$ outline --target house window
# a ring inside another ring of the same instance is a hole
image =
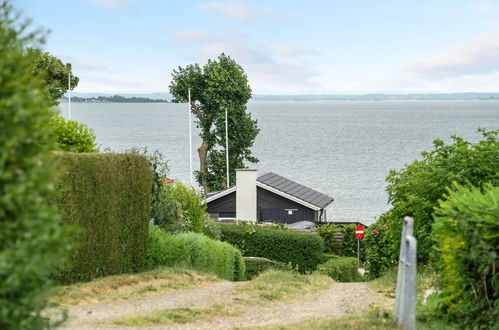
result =
[[[298,211],[298,209],[285,209],[286,212],[287,210],[288,215],[293,215],[294,210],[295,211]]]

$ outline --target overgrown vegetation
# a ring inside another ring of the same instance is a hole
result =
[[[257,276],[261,273],[265,271],[273,269],[274,270],[291,270],[291,265],[272,260],[266,258],[254,257],[246,257],[244,258],[246,269],[246,280],[250,280]]]
[[[325,274],[329,276],[335,280],[341,282],[357,282],[363,280],[363,276],[358,272],[359,266],[359,262],[357,258],[349,257],[339,257],[331,259],[325,263],[318,266],[317,269],[320,273]]]
[[[392,209],[378,219],[376,227],[381,233],[382,225],[386,227],[383,235],[387,235],[382,239],[376,239],[369,243],[371,251],[380,251],[375,255],[368,255],[368,261],[372,265],[376,263],[381,267],[388,267],[397,262],[403,216],[412,216],[415,220],[414,234],[418,241],[418,258],[423,264],[427,262],[434,245],[431,236],[434,209],[453,182],[465,185],[469,184],[482,189],[487,182],[496,187],[499,183],[499,149],[498,130],[492,131],[478,130],[482,137],[480,141],[473,143],[456,136],[452,136],[452,143],[446,144],[441,139],[434,140],[434,150],[422,153],[422,160],[417,160],[398,171],[392,170],[387,178],[388,185],[387,190]],[[377,269],[371,268],[371,274],[383,274],[384,268]],[[373,246],[379,242],[380,246]]]
[[[64,170],[64,174],[59,178],[57,187],[60,193],[54,202],[66,223],[75,225],[80,229],[75,241],[77,245],[70,255],[69,261],[64,270],[59,276],[59,280],[65,283],[77,281],[87,281],[100,276],[141,271],[143,267],[143,258],[146,246],[150,211],[150,197],[152,176],[149,163],[145,157],[139,155],[123,154],[58,153],[53,158]]]
[[[49,101],[44,92],[42,81],[32,75],[34,57],[26,52],[27,45],[40,44],[38,33],[29,33],[29,22],[21,21],[9,1],[0,1],[0,202],[0,329],[43,329],[54,325],[42,312],[47,305],[47,295],[51,286],[49,276],[59,265],[64,256],[67,243],[64,233],[60,225],[60,219],[49,205],[48,200],[53,195],[54,191],[51,181],[54,177],[54,170],[47,158],[54,144],[47,129],[51,115],[49,108]]]
[[[437,246],[437,251],[434,258],[434,266],[438,274],[439,298],[439,307],[444,318],[458,323],[465,328],[481,329],[492,328],[497,325],[499,318],[499,258],[498,254],[499,244],[499,188],[489,184],[484,186],[483,192],[478,188],[468,188],[457,186],[455,191],[450,190],[446,200],[441,202],[436,212],[434,228],[432,236]]]
[[[316,234],[300,233],[292,231],[286,231],[247,224],[232,225],[228,224],[222,224],[222,240],[227,242],[235,246],[240,249],[244,256],[257,257],[261,257],[285,263],[290,263],[293,268],[298,268],[300,272],[305,272],[315,270],[317,265],[323,261],[324,244],[322,238]]]
[[[159,266],[167,266],[171,267],[176,266],[191,268],[200,271],[215,274],[225,279],[235,281],[244,280],[245,272],[245,265],[240,251],[229,244],[211,239],[201,234],[193,233],[184,233],[173,235],[165,232],[157,226],[150,225],[149,230],[149,235],[145,258],[145,267],[152,268]]]

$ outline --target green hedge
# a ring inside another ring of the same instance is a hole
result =
[[[90,280],[96,277],[115,274],[140,271],[143,267],[143,256],[147,241],[150,210],[152,175],[148,160],[144,156],[128,154],[64,153],[56,153],[53,158],[62,168],[64,174],[59,178],[58,185],[60,194],[55,203],[65,222],[76,225],[79,233],[75,239],[76,246],[71,253],[68,264],[60,275],[60,280],[64,283]]]
[[[159,266],[166,266],[171,267],[176,266],[192,268],[201,271],[215,274],[225,279],[235,281],[245,280],[245,264],[240,251],[229,244],[211,239],[201,234],[195,233],[184,233],[173,235],[166,232],[157,226],[151,225],[149,231],[149,237],[145,257],[145,266],[150,269]]]
[[[265,258],[255,257],[245,257],[244,260],[246,268],[246,279],[249,280],[257,276],[261,273],[269,269],[280,270],[290,270],[291,266],[283,263]]]
[[[322,239],[319,235],[315,234],[300,233],[292,231],[286,231],[270,228],[248,225],[239,225],[221,224],[222,240],[227,242],[235,246],[240,249],[244,256],[261,257],[285,263],[290,263],[294,269],[297,265],[300,272],[303,272],[315,270],[316,266],[323,261],[324,244]]]
[[[335,280],[341,282],[357,282],[362,280],[362,275],[358,272],[359,264],[358,259],[351,257],[340,257],[329,260],[325,263],[320,265],[317,267],[318,271],[327,275],[328,275]]]
[[[434,257],[434,265],[437,272],[438,284],[440,290],[439,299],[441,310],[447,318],[460,324],[463,328],[484,329],[495,328],[499,319],[499,202],[499,188],[489,184],[484,187],[483,193],[478,187],[470,189],[457,186],[456,190],[449,193],[446,201],[440,202],[440,206],[436,211],[435,222],[432,237],[437,247],[437,252]]]

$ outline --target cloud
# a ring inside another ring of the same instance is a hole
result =
[[[248,2],[227,0],[229,1],[210,1],[200,4],[200,8],[210,11],[212,11],[229,19],[242,23],[253,23],[259,20],[282,18],[282,15],[265,6],[256,5]]]
[[[119,10],[123,10],[126,9],[126,5],[124,1],[125,0],[89,0],[94,4],[110,8]]]
[[[293,45],[285,43],[278,43],[273,46],[273,51],[277,54],[284,57],[293,56],[314,55],[318,55],[318,52],[312,49],[307,48],[303,48]]]
[[[275,86],[283,91],[301,87],[315,87],[313,79],[319,74],[307,64],[301,61],[297,56],[306,53],[314,53],[314,50],[307,50],[294,46],[283,44],[279,47],[269,46],[261,42],[252,42],[248,36],[237,34],[214,34],[192,30],[174,30],[169,33],[174,37],[174,42],[193,47],[193,51],[189,52],[194,62],[205,63],[207,59],[213,59],[223,52],[238,62],[245,70],[255,91],[276,90]]]
[[[103,63],[95,60],[89,59],[79,59],[71,56],[63,55],[58,55],[57,57],[61,59],[64,63],[71,63],[74,72],[83,71],[107,71],[108,67]]]
[[[466,44],[460,46],[445,54],[426,58],[415,61],[405,66],[405,70],[420,78],[435,79],[439,79],[464,76],[469,75],[481,75],[494,73],[499,71],[499,35],[491,35],[476,39]]]

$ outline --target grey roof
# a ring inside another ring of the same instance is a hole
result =
[[[295,197],[320,208],[324,208],[328,206],[334,199],[333,198],[293,181],[283,177],[277,174],[271,172],[261,176],[256,179],[260,182],[294,197]]]

